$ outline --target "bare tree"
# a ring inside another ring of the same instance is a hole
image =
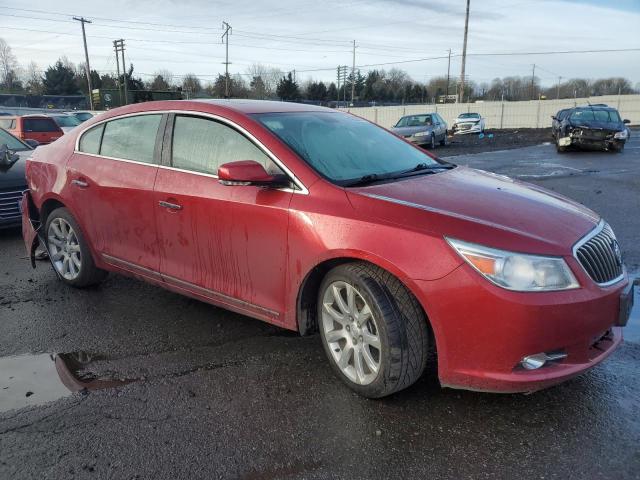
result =
[[[182,86],[183,92],[186,94],[187,98],[190,98],[202,91],[202,86],[200,81],[196,75],[190,73],[183,76]]]
[[[257,63],[255,63],[246,70],[247,75],[252,80],[260,78],[256,82],[252,82],[260,89],[260,93],[254,89],[251,93],[254,96],[258,98],[275,98],[276,94],[276,88],[279,81],[284,75],[280,69],[264,65]]]
[[[26,68],[23,78],[23,83],[28,93],[36,95],[44,94],[44,89],[43,78],[42,74],[37,64],[33,61],[31,61]]]
[[[9,90],[12,89],[18,75],[18,63],[16,58],[7,42],[4,39],[0,38],[0,84]]]

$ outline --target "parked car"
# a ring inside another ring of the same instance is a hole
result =
[[[47,116],[53,119],[56,123],[62,130],[65,133],[67,133],[82,123],[80,120],[73,115],[68,114],[48,114]]]
[[[48,144],[61,137],[64,133],[52,118],[44,115],[26,115],[24,116],[7,116],[0,118],[0,128],[7,130],[12,134],[24,141],[30,140],[34,140],[43,145]]]
[[[460,113],[452,125],[452,130],[453,134],[480,133],[484,132],[485,124],[485,119],[478,113]]]
[[[437,141],[442,145],[446,145],[447,141],[447,123],[441,118],[439,114],[435,113],[429,113],[414,115],[403,116],[392,129],[394,133],[417,145],[427,146],[434,150]]]
[[[88,122],[45,149],[37,149],[27,164],[28,187],[23,202],[23,235],[31,257],[37,241],[36,224],[61,282],[79,288],[98,283],[111,271],[131,275],[157,285],[304,334],[317,331],[333,370],[352,390],[369,397],[381,397],[410,386],[420,377],[430,356],[437,355],[439,382],[448,387],[501,392],[531,392],[571,378],[604,360],[621,342],[621,327],[626,324],[634,293],[614,234],[609,224],[584,206],[542,188],[481,171],[446,163],[374,124],[347,113],[310,105],[242,100],[151,101],[115,109]]]
[[[65,112],[69,115],[71,115],[78,119],[81,123],[86,121],[94,117],[94,114],[90,112],[86,111],[71,111],[69,112]]]
[[[27,189],[25,174],[25,167],[26,159],[33,153],[33,147],[14,136],[5,130],[0,128],[0,229],[4,228],[17,226],[21,224],[20,203],[23,194]]]
[[[629,136],[629,130],[627,126],[629,120],[622,120],[617,109],[603,105],[591,105],[584,107],[578,107],[568,110],[564,115],[560,116],[561,111],[553,117],[552,130],[558,152],[563,152],[572,147],[587,149],[598,149],[619,152],[623,150],[625,143]]]

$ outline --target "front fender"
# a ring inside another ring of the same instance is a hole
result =
[[[26,248],[27,254],[31,262],[32,267],[36,268],[35,251],[39,243],[39,238],[42,234],[40,232],[42,226],[35,206],[32,199],[29,191],[25,191],[23,195],[20,206],[22,215],[22,231],[24,243]]]

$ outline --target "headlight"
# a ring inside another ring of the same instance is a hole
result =
[[[550,257],[517,253],[496,249],[445,237],[446,241],[476,270],[493,283],[503,288],[518,291],[551,291],[578,288],[579,284],[563,258],[555,257]]]
[[[421,131],[414,134],[415,137],[420,137],[430,135],[430,132],[428,131]]]
[[[627,139],[628,135],[628,131],[626,128],[625,130],[617,132],[614,134],[614,138],[617,139]]]

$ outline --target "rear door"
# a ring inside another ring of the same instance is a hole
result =
[[[68,172],[67,179],[73,200],[73,206],[84,230],[88,232],[95,250],[107,262],[141,275],[158,277],[159,259],[155,220],[154,187],[160,156],[162,134],[165,118],[162,113],[152,112],[113,119],[92,128],[83,133],[79,140],[78,149],[70,159],[67,165]]]
[[[292,192],[252,186],[223,186],[217,180],[217,168],[224,163],[241,160],[256,160],[272,173],[282,173],[264,150],[235,127],[223,121],[204,117],[177,114],[168,119],[168,130],[163,150],[165,167],[159,169],[155,190],[155,206],[161,255],[160,269],[164,280],[176,287],[194,294],[212,299],[233,309],[278,323],[282,320],[287,254],[288,209]]]
[[[48,144],[59,138],[63,135],[63,132],[53,119],[44,117],[40,118],[36,118],[22,117],[22,129],[23,139],[30,139],[38,141],[41,144]]]

